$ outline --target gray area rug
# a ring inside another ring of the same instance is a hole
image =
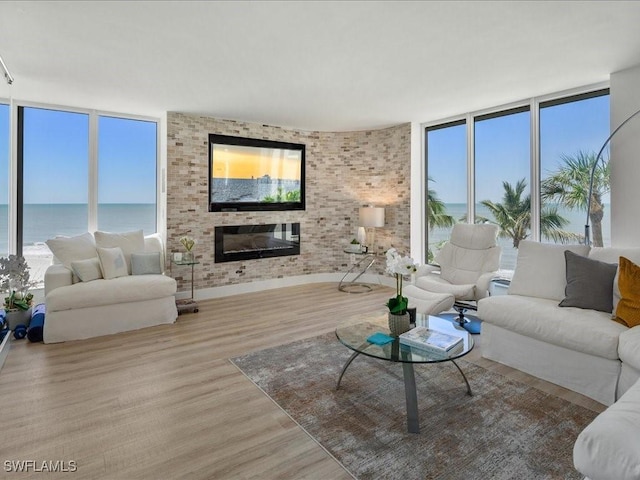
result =
[[[257,385],[358,479],[582,479],[572,466],[572,447],[579,432],[595,418],[596,413],[462,360],[457,361],[469,379],[474,395],[468,396],[461,376],[452,363],[415,366],[421,434],[407,434],[402,365],[374,359],[360,355],[351,365],[343,378],[340,390],[335,391],[335,383],[343,365],[351,353],[331,333],[290,344],[245,355],[231,360],[245,375]]]

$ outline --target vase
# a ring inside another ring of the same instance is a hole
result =
[[[390,331],[392,336],[398,336],[401,334],[410,330],[410,318],[409,314],[405,312],[404,314],[399,315],[391,313],[388,314],[388,322]]]
[[[27,310],[22,310],[18,309],[6,311],[6,316],[7,326],[13,331],[16,326],[22,324],[28,327],[30,322],[31,316],[31,307]]]
[[[182,254],[182,261],[185,262],[192,262],[194,257],[193,256],[193,252],[189,251],[186,252]]]

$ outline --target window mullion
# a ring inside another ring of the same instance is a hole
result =
[[[473,115],[468,114],[466,119],[467,135],[467,223],[475,223],[475,140],[475,119]]]
[[[98,133],[98,115],[94,111],[89,114],[89,147],[88,184],[88,231],[93,232],[97,230],[98,222]]]
[[[530,108],[531,128],[531,140],[530,144],[531,152],[531,158],[530,162],[531,166],[530,180],[531,186],[531,239],[537,241],[541,241],[540,216],[541,209],[540,172],[540,126],[539,122],[540,118],[539,111],[540,102],[536,99],[532,99]]]

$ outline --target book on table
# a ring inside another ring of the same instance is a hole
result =
[[[448,355],[462,352],[463,347],[463,338],[461,337],[438,331],[433,330],[423,326],[418,326],[409,331],[404,333],[399,336],[399,343],[429,351]]]

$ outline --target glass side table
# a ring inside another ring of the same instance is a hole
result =
[[[178,310],[178,314],[187,313],[195,313],[199,311],[198,305],[194,298],[194,266],[201,263],[193,259],[191,260],[187,259],[177,260],[171,259],[171,264],[178,266],[191,266],[191,277],[190,281],[191,285],[191,297],[187,299],[182,299],[176,300],[176,305]]]
[[[340,291],[348,293],[365,293],[372,290],[372,285],[358,281],[358,279],[368,271],[375,262],[376,258],[373,253],[361,252],[355,252],[348,250],[343,251],[348,254],[362,257],[352,265],[339,282],[338,289]],[[349,275],[353,275],[354,278],[348,279]]]

